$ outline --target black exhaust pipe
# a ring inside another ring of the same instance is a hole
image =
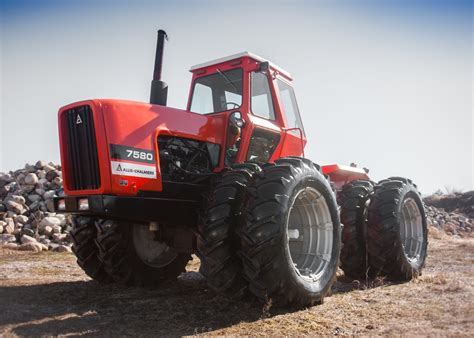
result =
[[[161,80],[163,59],[164,43],[168,38],[167,34],[163,29],[158,31],[157,43],[154,68],[153,79],[151,85],[150,104],[156,104],[166,106],[167,102],[167,98],[168,86],[165,82]]]

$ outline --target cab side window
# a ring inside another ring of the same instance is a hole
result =
[[[251,72],[251,110],[254,115],[267,119],[274,120],[275,116],[273,103],[267,76],[266,74],[259,72]]]
[[[283,108],[284,113],[288,124],[288,128],[300,128],[302,132],[304,132],[297,104],[295,95],[292,87],[281,80],[279,78],[277,81],[278,85],[280,98]]]

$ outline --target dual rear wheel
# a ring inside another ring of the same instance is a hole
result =
[[[211,288],[233,295],[240,294],[246,290],[264,302],[271,300],[272,304],[301,307],[319,303],[329,291],[334,280],[337,268],[340,248],[340,233],[341,229],[335,197],[328,180],[322,175],[319,167],[307,159],[297,158],[283,158],[250,173],[239,173],[239,169],[224,173],[222,179],[211,194],[210,204],[201,221],[198,243],[198,252],[202,261],[201,271],[206,277]],[[226,183],[226,178],[239,176],[238,185]]]
[[[420,274],[426,258],[428,246],[426,217],[422,200],[415,184],[409,179],[398,177],[392,177],[376,184],[366,181],[355,181],[343,187],[339,197],[339,202],[341,206],[341,220],[344,225],[343,234],[343,248],[341,254],[341,267],[347,276],[358,279],[377,276],[384,276],[393,281],[407,281]]]

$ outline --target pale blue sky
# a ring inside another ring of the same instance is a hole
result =
[[[39,159],[59,161],[56,113],[59,107],[68,103],[89,98],[115,98],[148,101],[157,29],[164,28],[171,37],[165,53],[164,76],[169,85],[169,106],[185,108],[191,74],[187,71],[191,65],[246,50],[253,52],[271,60],[292,73],[304,125],[309,138],[306,155],[319,164],[355,162],[370,169],[375,180],[394,175],[411,177],[425,194],[446,186],[467,190],[474,188],[473,128],[473,49],[472,2],[388,1],[381,5],[374,1],[291,2],[245,1],[221,2],[211,1],[140,2],[112,1],[1,1],[1,67],[0,170],[12,170]]]

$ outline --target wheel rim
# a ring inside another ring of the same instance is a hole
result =
[[[177,257],[177,253],[166,244],[166,243],[155,240],[156,231],[150,231],[148,225],[134,224],[132,234],[134,247],[137,255],[143,263],[151,267],[160,268],[169,264]]]
[[[400,228],[400,234],[405,255],[408,260],[416,264],[420,262],[423,243],[424,240],[423,233],[422,217],[421,212],[414,198],[408,196],[403,202],[401,213]]]
[[[305,280],[313,282],[319,279],[323,274],[327,268],[331,259],[331,255],[333,244],[333,225],[329,208],[323,195],[315,189],[311,187],[307,187],[299,191],[291,202],[286,225],[287,247],[291,261],[298,276]]]

